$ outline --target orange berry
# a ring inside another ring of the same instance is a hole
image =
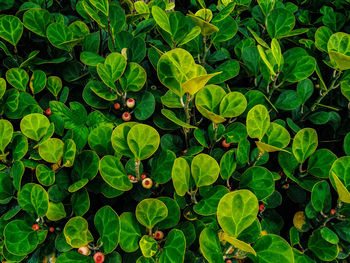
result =
[[[104,254],[102,252],[99,252],[95,253],[93,258],[95,262],[96,263],[100,263],[104,262],[105,258]]]
[[[122,115],[122,119],[125,121],[130,121],[131,120],[131,116],[129,112],[124,112]]]
[[[333,215],[337,212],[336,211],[335,209],[331,209],[330,211],[331,215]]]
[[[113,107],[115,107],[113,108],[117,110],[120,109],[120,104],[119,103],[115,103]]]
[[[126,103],[127,107],[129,108],[133,108],[135,105],[135,100],[133,98],[129,98]]]
[[[81,246],[78,250],[78,254],[79,253],[86,256],[89,255],[90,249],[88,247],[84,246],[82,248]]]
[[[226,148],[230,147],[230,143],[227,143],[226,140],[224,140],[222,141],[222,145],[225,149]]]
[[[152,187],[153,183],[152,179],[148,178],[144,178],[146,179],[143,179],[142,184],[143,187],[147,189],[150,189]]]
[[[50,227],[49,230],[50,232],[54,232],[56,230],[52,227]]]
[[[33,230],[36,231],[40,229],[40,226],[38,224],[34,224],[32,227]]]
[[[164,238],[164,233],[163,232],[158,230],[159,231],[156,231],[154,235],[155,239],[160,240]]]

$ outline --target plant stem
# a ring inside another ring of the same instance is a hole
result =
[[[115,40],[113,36],[111,31],[110,20],[108,20],[108,33],[111,39],[113,46],[115,52],[116,50],[116,45]]]
[[[188,93],[186,93],[186,103],[184,104],[182,96],[181,98],[181,102],[183,106],[185,112],[186,118],[186,123],[189,124],[190,124],[191,116],[191,110],[190,103],[192,99],[191,95]],[[188,134],[190,131],[190,129],[185,127],[183,128],[185,139],[186,147],[187,149],[189,145],[188,138]]]
[[[139,160],[137,161],[135,161],[135,168],[136,180],[139,181],[141,180],[140,175],[140,173],[139,169],[141,161]]]

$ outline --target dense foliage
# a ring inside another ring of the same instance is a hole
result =
[[[0,191],[0,260],[8,262],[37,262],[76,263],[93,262],[159,263],[204,262],[214,263],[233,262],[280,263],[349,262],[350,247],[350,1],[262,0],[176,1],[176,5],[165,0],[141,1],[117,0],[0,0]]]

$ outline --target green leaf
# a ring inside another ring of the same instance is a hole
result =
[[[232,150],[228,151],[222,156],[222,157],[220,161],[220,174],[222,178],[222,179],[227,180],[227,178],[228,180],[235,170],[237,165],[236,161],[234,157],[234,151]]]
[[[81,62],[85,64],[86,65],[95,67],[100,63],[104,63],[105,59],[99,55],[93,52],[88,51],[84,51],[80,53],[80,58]]]
[[[12,198],[13,192],[13,186],[11,178],[7,173],[1,172],[0,173],[0,201],[5,203],[9,202]]]
[[[320,51],[327,52],[327,44],[330,38],[333,33],[332,30],[325,26],[321,26],[323,27],[318,28],[315,33],[315,45]]]
[[[12,124],[8,120],[2,119],[0,121],[0,150],[3,155],[6,147],[11,141],[13,134],[13,128]]]
[[[332,165],[337,158],[337,156],[329,150],[327,149],[320,149],[310,156],[310,158],[308,162],[308,167],[307,172],[312,175],[321,178],[327,178],[329,177],[329,173],[332,166]]]
[[[249,137],[254,138],[261,140],[264,136],[269,128],[270,124],[270,118],[269,113],[264,105],[259,104],[259,105],[254,106],[253,108],[249,110],[246,121],[247,130]]]
[[[224,96],[220,104],[220,116],[230,118],[236,117],[242,114],[245,110],[247,106],[247,101],[245,97],[242,93],[238,92],[230,92]]]
[[[79,217],[74,217],[69,220],[66,224],[64,228],[64,235],[68,244],[74,248],[78,248],[84,246],[93,241],[93,237],[90,232],[88,228],[88,222],[82,217],[77,216]]]
[[[236,34],[238,30],[238,25],[236,21],[230,16],[227,16],[227,17],[217,22],[213,22],[213,24],[219,28],[219,31],[214,34],[213,37],[213,41],[216,43],[227,41],[228,41],[233,38]]]
[[[214,33],[219,31],[219,28],[216,26],[204,20],[193,15],[189,14],[188,16],[190,17],[197,26],[201,28],[201,34],[204,36],[208,36],[213,34]]]
[[[31,78],[29,84],[29,86],[33,94],[36,94],[43,90],[45,88],[47,81],[46,75],[44,71],[40,70],[34,70]]]
[[[335,259],[337,257],[338,253],[338,247],[336,244],[332,244],[328,242],[324,239],[322,238],[321,231],[320,229],[316,229],[309,238],[308,243],[308,247],[317,257],[318,258],[325,261],[331,261]]]
[[[109,4],[108,0],[87,0],[95,7],[105,15],[108,16],[109,12]]]
[[[271,38],[279,38],[284,35],[288,33],[294,28],[295,24],[295,18],[293,14],[294,13],[292,13],[286,9],[282,8],[274,8],[272,12],[267,15],[266,22],[266,28]]]
[[[267,138],[267,143],[272,146],[280,148],[284,148],[289,145],[290,139],[290,134],[289,134],[287,129],[282,126],[278,124],[273,122],[274,123],[270,123],[270,126],[266,133],[268,140]]]
[[[135,122],[126,122],[119,125],[113,130],[111,138],[111,141],[113,149],[120,154],[131,158],[134,156],[129,147],[127,140],[128,133],[130,132],[131,128],[139,124]]]
[[[104,206],[97,211],[94,218],[94,223],[96,228],[100,235],[101,239],[100,239],[103,244],[102,248],[104,254],[108,254],[112,252],[117,246],[119,242],[120,228],[120,221],[118,216],[116,212],[109,206]]]
[[[336,233],[335,233],[330,229],[328,227],[324,227],[322,228],[321,229],[321,235],[323,239],[330,243],[334,245],[338,243],[339,242],[339,238]]]
[[[169,19],[166,13],[159,7],[155,5],[153,6],[152,7],[152,15],[159,27],[160,27],[171,35],[172,35],[170,23]]]
[[[330,210],[331,206],[331,194],[329,184],[325,181],[320,181],[313,186],[311,196],[311,202],[313,207],[317,212],[321,212],[321,211],[326,213]]]
[[[338,158],[333,164],[330,171],[330,180],[333,186],[336,190],[338,192],[339,198],[342,201],[346,203],[350,203],[350,185],[349,181],[350,173],[349,174],[350,168],[350,156],[343,156],[345,157]]]
[[[120,79],[120,83],[122,88],[125,92],[130,91],[136,92],[142,89],[146,82],[147,76],[146,72],[144,68],[138,64],[134,62],[129,62],[131,63],[128,63],[124,73],[122,77]]]
[[[69,252],[62,253],[58,256],[55,262],[58,263],[67,263],[71,262],[80,263],[91,263],[91,258],[81,254],[76,251],[67,251]]]
[[[297,94],[298,96],[301,100],[302,105],[304,105],[307,100],[312,96],[314,90],[314,86],[311,80],[307,78],[303,80],[298,82],[297,89]]]
[[[108,124],[102,124],[89,132],[88,143],[91,149],[93,150],[101,156],[102,156],[113,153],[113,150],[111,142],[111,137],[113,129],[113,126]]]
[[[225,241],[229,242],[232,246],[242,251],[253,254],[255,257],[256,255],[256,253],[254,249],[248,244],[242,241],[237,239],[238,238],[232,237],[230,236],[225,233],[222,233],[222,237],[221,238]]]
[[[50,138],[39,145],[39,154],[41,158],[50,163],[58,163],[62,156],[63,156],[64,144],[60,139],[54,138]]]
[[[152,127],[148,125],[142,124],[137,124],[131,128],[127,136],[127,143],[130,149],[134,156],[138,160],[143,160],[148,158],[153,155],[158,148],[160,141],[160,137],[157,131]]]
[[[18,193],[18,203],[21,207],[24,210],[28,212],[33,213],[35,212],[35,210],[31,201],[31,192],[35,185],[34,183],[28,183],[24,185]],[[3,183],[6,183],[6,181],[3,181]]]
[[[204,228],[199,237],[200,250],[206,260],[210,263],[224,263],[223,256],[221,251],[221,247],[220,243],[219,238],[216,232],[210,228]]]
[[[292,48],[288,50],[283,54],[284,60],[284,65],[283,70],[284,76],[284,80],[290,82],[297,82],[302,80],[308,77],[315,71],[316,67],[316,61],[314,57],[309,56],[307,52],[302,48],[296,47],[297,48]]]
[[[47,28],[54,20],[53,15],[52,17],[51,13],[44,9],[29,9],[24,13],[23,18],[23,23],[26,28],[42,37],[46,37],[46,32]]]
[[[142,254],[145,258],[150,258],[154,256],[157,252],[158,250],[158,246],[157,241],[152,238],[152,237],[145,235],[140,239],[139,244]]]
[[[27,114],[21,121],[20,124],[20,128],[23,134],[27,137],[33,140],[38,141],[46,134],[50,125],[50,123],[47,117],[41,114],[37,113]]]
[[[155,108],[155,103],[156,105],[155,99],[152,93],[148,92],[144,92],[141,97],[138,101],[134,111],[135,117],[139,120],[145,120],[151,117],[154,112]]]
[[[99,161],[100,161],[98,156],[94,151],[86,150],[80,153],[76,158],[74,164],[72,172],[72,176],[77,180],[83,179],[87,178],[87,179],[91,180],[97,175],[99,167]]]
[[[185,128],[189,128],[197,129],[197,127],[195,126],[193,126],[179,119],[173,111],[166,109],[162,109],[161,112],[166,118],[180,126]]]
[[[25,91],[29,81],[29,77],[26,71],[22,69],[18,68],[10,68],[6,73],[6,80],[15,88],[21,91]]]
[[[225,195],[219,202],[217,216],[219,224],[224,231],[231,236],[236,237],[253,223],[258,213],[258,199],[253,193],[248,190],[236,190],[238,191],[231,192]]]
[[[336,34],[331,35],[327,44],[327,48],[331,61],[335,64],[338,69],[343,71],[344,70],[350,69],[350,44],[349,46],[350,38],[350,34],[345,33],[341,32],[334,33]]]
[[[62,88],[62,81],[59,77],[55,76],[49,76],[47,80],[47,89],[56,97],[57,97]]]
[[[268,234],[270,235],[265,235],[259,238],[253,246],[253,249],[257,252],[257,257],[252,259],[255,262],[262,262],[277,263],[281,262],[292,263],[294,262],[293,252],[287,241],[286,241],[281,237],[276,235]]]
[[[156,182],[162,184],[167,182],[171,180],[172,174],[172,169],[176,156],[174,152],[170,150],[164,150],[166,151],[161,151],[153,158],[151,164],[150,162],[151,170],[151,178]]]
[[[350,100],[350,83],[348,83],[344,81],[345,82],[341,82],[341,92],[345,98],[346,97],[348,100],[349,102]]]
[[[161,201],[157,199],[151,198],[150,198],[142,200],[136,207],[136,211],[135,212],[138,222],[148,228],[152,229],[156,224],[160,222],[166,218],[168,214],[168,210],[166,205]]]
[[[49,201],[49,197],[48,194],[42,186],[35,184],[31,190],[30,196],[31,200],[31,202],[34,208],[37,215],[41,217],[45,216],[48,210]]]
[[[57,221],[62,219],[66,217],[66,212],[64,208],[64,206],[60,201],[59,203],[49,202],[48,209],[46,216],[49,220],[53,221]]]
[[[163,54],[159,60],[157,66],[157,72],[160,82],[180,97],[184,96],[185,91],[182,86],[185,82],[195,77],[206,75],[206,70],[201,66],[196,64],[193,57],[189,52],[185,50],[180,48],[176,48]]]
[[[183,90],[191,95],[193,95],[195,94],[205,86],[210,79],[217,75],[221,74],[221,72],[215,72],[217,73],[207,74],[195,77],[192,78],[183,83],[182,86]]]
[[[109,87],[114,90],[116,90],[115,84],[114,84],[123,74],[126,68],[126,60],[124,56],[119,53],[115,52],[114,53],[110,53],[106,58],[103,65],[102,63],[97,64],[97,72],[102,81]]]
[[[217,67],[215,69],[212,73],[218,72],[222,72],[222,73],[218,75],[213,77],[208,83],[209,84],[220,84],[224,82],[237,76],[239,73],[240,68],[239,63],[237,60],[230,59],[222,63]]]
[[[158,199],[162,201],[167,207],[168,211],[171,211],[166,218],[157,224],[157,228],[160,229],[166,229],[171,228],[175,226],[179,223],[180,217],[180,208],[178,204],[174,199],[167,197],[159,197]]]
[[[12,166],[11,172],[10,175],[13,179],[13,184],[16,190],[18,190],[21,188],[21,184],[22,180],[25,170],[24,164],[20,161],[15,161]]]
[[[200,215],[202,215],[207,216],[216,214],[217,212],[218,203],[223,196],[229,192],[229,190],[225,187],[221,185],[217,185],[212,188],[206,195],[206,196],[193,206],[193,211]]]
[[[4,94],[5,94],[6,88],[6,83],[5,79],[1,78],[0,79],[0,98],[1,100]]]
[[[11,15],[3,15],[0,19],[0,37],[12,44],[14,46],[16,46],[20,39],[22,35],[23,31],[23,26],[19,18],[16,17]]]
[[[197,154],[193,159],[191,165],[191,172],[196,185],[199,187],[210,185],[214,183],[217,179],[219,175],[220,169],[219,165],[216,160],[212,157],[206,154]]]
[[[166,241],[161,254],[160,255],[159,262],[162,263],[173,263],[184,262],[185,253],[186,245],[186,240],[184,235],[182,231],[181,230],[173,229],[168,233]]]
[[[281,93],[274,104],[277,109],[286,110],[286,111],[291,110],[297,109],[302,103],[301,99],[298,95],[294,90],[286,90]]]
[[[295,135],[293,142],[292,149],[292,150],[295,157],[299,163],[303,163],[309,156],[313,154],[316,149],[318,145],[318,138],[317,133],[314,129],[310,128],[305,128],[301,130]]]
[[[70,51],[73,47],[75,43],[73,41],[73,33],[69,28],[69,27],[64,24],[60,23],[52,23],[47,27],[46,34],[46,35],[50,43],[55,47],[66,51]]]
[[[103,157],[100,161],[99,168],[100,173],[105,182],[109,184],[112,187],[119,190],[123,191],[127,191],[131,189],[132,188],[132,184],[129,179],[121,162],[116,157],[109,155]]]
[[[172,169],[172,179],[173,183],[176,193],[180,196],[184,196],[189,189],[190,185],[190,168],[187,162],[184,158],[180,157],[175,159]]]
[[[263,167],[258,166],[254,166],[249,168],[242,174],[240,181],[240,188],[246,188],[252,191],[256,196],[259,200],[261,200],[271,195],[274,191],[274,182],[272,173],[267,169]]]
[[[130,212],[125,212],[121,214],[120,219],[120,246],[124,251],[129,253],[132,252],[136,251],[139,247],[138,243],[141,236],[140,226],[139,225],[134,214]]]
[[[27,224],[24,220],[14,220],[7,224],[4,230],[4,243],[8,251],[12,254],[19,256],[24,256],[34,251],[39,243],[37,233],[33,230],[31,226]]]

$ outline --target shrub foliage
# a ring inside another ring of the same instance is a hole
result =
[[[350,0],[315,1],[249,0],[177,1],[176,5],[165,0],[142,1],[120,0],[0,0],[0,118],[0,260],[8,262],[54,262],[58,263],[111,262],[141,263],[250,262],[262,263],[347,262],[350,251],[350,126],[349,116],[350,84]]]

